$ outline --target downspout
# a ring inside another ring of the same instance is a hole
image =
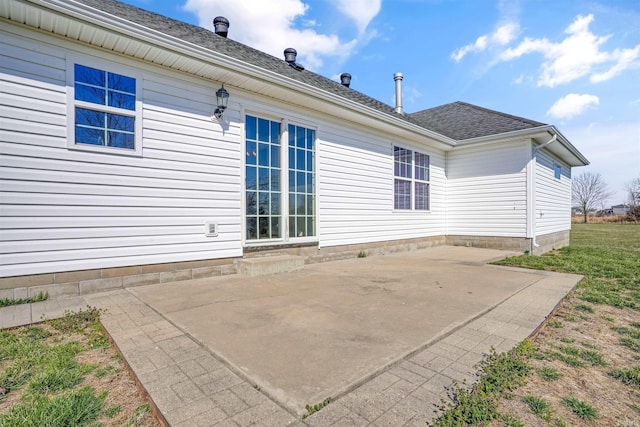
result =
[[[531,217],[532,235],[532,243],[535,248],[540,247],[536,240],[536,207],[535,203],[536,197],[536,179],[537,157],[537,151],[549,145],[557,140],[557,134],[554,134],[552,138],[548,141],[538,146],[533,146],[532,165],[532,213]],[[533,253],[533,247],[532,250]]]

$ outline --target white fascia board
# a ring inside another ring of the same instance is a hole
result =
[[[65,0],[13,0],[37,5],[74,18],[163,48],[236,72],[306,94],[334,104],[342,108],[348,108],[373,118],[404,129],[411,132],[431,139],[450,147],[455,146],[455,140],[422,127],[342,97],[281,75],[207,49],[124,19],[76,2]]]

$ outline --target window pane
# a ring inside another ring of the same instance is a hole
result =
[[[246,169],[246,189],[249,190],[256,190],[257,188],[257,170],[256,168],[251,166],[247,166]]]
[[[76,108],[76,114],[75,121],[76,125],[92,126],[94,127],[105,128],[105,123],[106,113],[80,108]]]
[[[288,128],[288,136],[289,134],[288,140],[289,138],[288,144],[290,147],[294,147],[295,145],[295,137],[296,139],[295,133],[295,129],[296,129],[294,125],[289,125]]]
[[[300,149],[296,149],[296,168],[299,170],[305,170],[305,153],[304,151]]]
[[[404,149],[399,147],[394,147],[394,175],[400,177],[411,178],[411,160],[412,154],[411,150]]]
[[[304,215],[306,211],[305,204],[306,198],[304,195],[298,194],[296,197],[296,214],[299,215]]]
[[[257,218],[255,217],[247,217],[246,223],[247,233],[247,239],[249,240],[253,240],[257,239]]]
[[[429,180],[429,156],[421,153],[415,152],[415,178],[420,180],[427,181]]]
[[[397,179],[394,179],[394,209],[411,209],[411,182]]]
[[[417,182],[415,184],[415,210],[429,210],[429,184]]]
[[[315,236],[315,231],[314,226],[315,228],[315,222],[313,218],[314,217],[307,217],[307,236]]]
[[[290,217],[289,222],[289,237],[296,237],[295,228],[295,217]]]
[[[272,215],[276,215],[276,216],[280,214],[280,194],[272,193],[271,196],[271,207],[270,214]]]
[[[270,134],[269,121],[265,119],[259,118],[258,121],[258,140],[260,141],[269,142],[270,140]]]
[[[269,166],[269,145],[265,143],[260,142],[259,144],[258,142],[258,164],[262,166]]]
[[[307,160],[306,165],[306,170],[309,171],[313,171],[313,155],[312,151],[307,151],[306,156]]]
[[[297,172],[296,177],[296,184],[295,191],[300,193],[305,191],[305,173],[303,172]]]
[[[259,168],[258,181],[258,185],[260,190],[267,190],[269,187],[269,169],[267,168]]]
[[[297,217],[296,220],[296,236],[298,237],[302,237],[306,236],[306,230],[305,217]]]
[[[289,148],[288,152],[289,154],[289,168],[291,169],[295,169],[295,148]]]
[[[118,130],[130,132],[134,132],[135,128],[135,117],[124,116],[115,114],[109,114],[107,116],[107,127],[111,130]]]
[[[266,239],[270,238],[269,222],[269,218],[267,217],[259,217],[258,232],[259,238],[263,238]]]
[[[306,147],[307,149],[312,150],[313,148],[315,137],[315,131],[311,129],[307,129],[307,143]]]
[[[307,173],[306,180],[306,192],[309,194],[313,194],[313,186],[312,173]]]
[[[280,147],[277,145],[272,145],[271,148],[271,166],[277,168],[281,167],[280,166]]]
[[[113,73],[108,73],[108,88],[127,93],[131,94],[135,94],[136,90],[136,80],[133,78]]]
[[[296,174],[294,171],[290,171],[289,174],[289,191],[291,191],[291,192],[295,191],[296,185],[295,180]]]
[[[81,127],[76,125],[75,130],[75,143],[78,144],[105,145],[105,131],[102,129],[89,128]]]
[[[313,216],[314,212],[314,196],[310,195],[308,195],[307,198],[306,209],[307,207],[306,214],[309,216]]]
[[[105,99],[106,93],[105,89],[85,85],[76,83],[75,86],[74,97],[76,100],[94,103],[102,105],[105,105]]]
[[[257,192],[253,191],[248,191],[246,192],[246,196],[247,214],[250,215],[256,215],[257,213]]]
[[[278,169],[272,169],[271,176],[271,183],[270,187],[271,191],[279,192],[280,190],[280,170]]]
[[[295,203],[296,198],[295,194],[290,194],[289,197],[289,214],[291,215],[295,215],[296,205],[296,201]]]
[[[114,107],[126,109],[130,110],[135,111],[135,95],[131,95],[117,92],[109,91],[109,101],[108,105]]]
[[[280,217],[272,217],[271,220],[271,238],[277,238],[281,237],[280,232]]]
[[[126,133],[110,131],[108,133],[108,146],[119,148],[134,149],[135,147],[134,134],[130,133]]]
[[[301,127],[297,126],[299,127],[296,127],[296,146],[300,148],[304,148],[306,146],[305,142],[306,138],[305,137],[306,135],[305,128]]]
[[[280,136],[280,123],[273,121],[271,121],[271,142],[274,144],[279,144]]]
[[[268,215],[270,211],[269,200],[269,193],[265,192],[259,192],[258,195],[258,214],[261,215]]]
[[[256,140],[257,138],[257,119],[256,117],[247,115],[246,118],[246,131],[245,129],[247,139]]]
[[[94,86],[105,87],[105,72],[101,70],[77,64],[75,64],[74,69],[74,76],[75,82],[85,83]]]
[[[256,165],[257,159],[256,143],[255,142],[247,141],[246,146],[246,162],[247,164]]]

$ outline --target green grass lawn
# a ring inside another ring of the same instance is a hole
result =
[[[539,256],[518,256],[505,259],[495,264],[581,274],[586,278],[578,285],[579,297],[585,301],[596,304],[607,304],[621,308],[640,309],[640,226],[633,224],[574,224],[572,228],[570,246]]]
[[[570,246],[556,250],[540,256],[521,256],[509,257],[494,264],[579,274],[585,277],[568,298],[578,298],[586,303],[572,303],[577,317],[596,316],[591,305],[608,305],[635,313],[640,310],[640,226],[632,224],[573,224]],[[466,425],[485,425],[494,422],[490,425],[525,425],[513,414],[501,413],[497,406],[500,399],[509,399],[514,391],[513,387],[499,387],[488,390],[484,384],[523,384],[533,371],[531,357],[563,361],[575,369],[608,369],[606,359],[586,340],[579,345],[554,344],[543,339],[534,344],[527,339],[515,349],[502,355],[491,354],[482,364],[478,382],[471,393],[460,387],[454,386],[454,405],[444,402],[439,408],[446,411],[434,424],[439,427]],[[570,390],[560,390],[565,394],[562,405],[584,421],[598,418],[598,411],[587,402],[582,401],[570,395]],[[627,326],[610,328],[620,334],[620,344],[635,352],[640,352],[640,322],[634,322]],[[540,414],[551,425],[567,425],[552,412],[545,401],[535,396],[524,396],[523,401],[534,414]],[[610,370],[608,375],[626,384],[638,384],[638,366]],[[545,382],[563,376],[547,365],[541,372]],[[548,324],[552,331],[561,331],[564,326],[556,315]],[[541,355],[537,348],[538,345],[552,349]],[[561,342],[573,343],[573,339]],[[544,336],[554,336],[553,332]],[[592,336],[595,341],[600,337]]]

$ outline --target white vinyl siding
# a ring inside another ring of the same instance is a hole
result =
[[[410,149],[417,150],[430,155],[431,167],[431,212],[417,211],[394,211],[394,160],[392,139],[364,131],[357,131],[335,124],[325,123],[318,128],[318,186],[320,246],[333,246],[444,235],[445,210],[444,152],[428,150],[418,146],[403,145]]]
[[[526,237],[527,205],[527,184],[526,167],[531,155],[529,141],[507,142],[460,149],[448,153],[447,162],[447,235],[455,235],[513,237]]]
[[[541,150],[536,153],[535,215],[536,235],[540,236],[546,234],[569,230],[571,226],[571,171],[569,167],[551,156],[548,152]],[[556,171],[559,167],[560,173],[560,179],[556,179]]]
[[[0,52],[0,89],[3,101],[0,110],[0,276],[7,276],[239,256],[242,254],[241,241],[240,131],[237,125],[238,110],[231,105],[227,117],[237,117],[222,133],[220,125],[209,120],[215,96],[210,83],[167,71],[157,75],[151,68],[139,68],[133,61],[119,64],[138,71],[145,78],[140,95],[143,103],[143,157],[115,156],[103,153],[71,150],[67,149],[67,112],[66,81],[67,57],[94,59],[84,47],[52,38],[49,45],[43,33],[35,33],[37,41],[3,31]],[[218,237],[206,237],[204,227],[206,221],[217,222],[219,229]],[[125,61],[120,57],[111,57],[100,51],[101,61]]]

